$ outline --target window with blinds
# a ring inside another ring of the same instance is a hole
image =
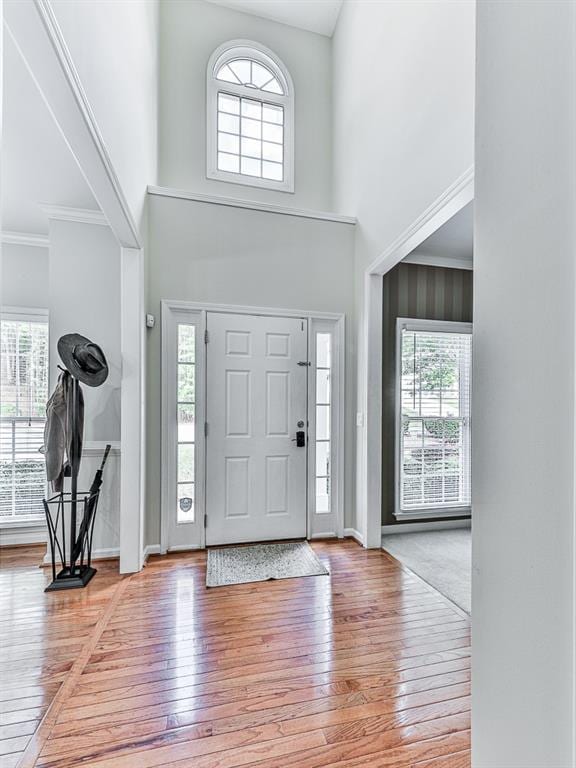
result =
[[[0,315],[0,524],[31,521],[44,516],[42,500],[46,492],[45,468],[43,455],[39,452],[43,442],[46,403],[48,396],[48,316],[35,312],[31,314],[17,312]]]
[[[399,356],[399,433],[398,513],[448,509],[471,508],[471,473],[470,388],[472,339],[470,331],[462,324],[399,321],[398,330]],[[447,330],[454,325],[455,331]]]

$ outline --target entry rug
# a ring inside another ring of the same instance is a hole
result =
[[[262,581],[320,575],[326,575],[330,572],[320,561],[308,543],[303,542],[274,543],[212,549],[208,550],[206,586],[213,587]]]

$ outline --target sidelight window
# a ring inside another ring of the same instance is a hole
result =
[[[177,350],[178,357],[177,364],[178,369],[177,384],[177,523],[195,522],[195,448],[196,382],[196,325],[179,324]]]

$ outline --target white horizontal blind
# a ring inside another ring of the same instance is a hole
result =
[[[32,518],[44,515],[42,501],[46,491],[44,456],[38,451],[43,443],[46,403],[48,395],[48,322],[35,315],[31,320],[0,317],[0,523]]]
[[[402,328],[401,335],[400,427],[400,511],[407,511],[456,507],[469,507],[471,503],[470,412],[471,334],[413,330]]]

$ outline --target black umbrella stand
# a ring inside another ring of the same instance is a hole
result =
[[[81,453],[80,431],[73,423],[71,433],[75,438],[70,448],[69,464],[70,468],[70,491],[60,493],[43,501],[47,521],[52,565],[52,581],[44,591],[54,591],[84,587],[97,572],[91,565],[92,543],[94,524],[102,479],[102,471],[111,446],[106,447],[104,459],[88,492],[78,492],[78,477]],[[71,419],[79,420],[79,391],[80,385],[76,377],[71,378],[71,396],[72,400]],[[82,522],[78,531],[78,512],[82,513]]]

